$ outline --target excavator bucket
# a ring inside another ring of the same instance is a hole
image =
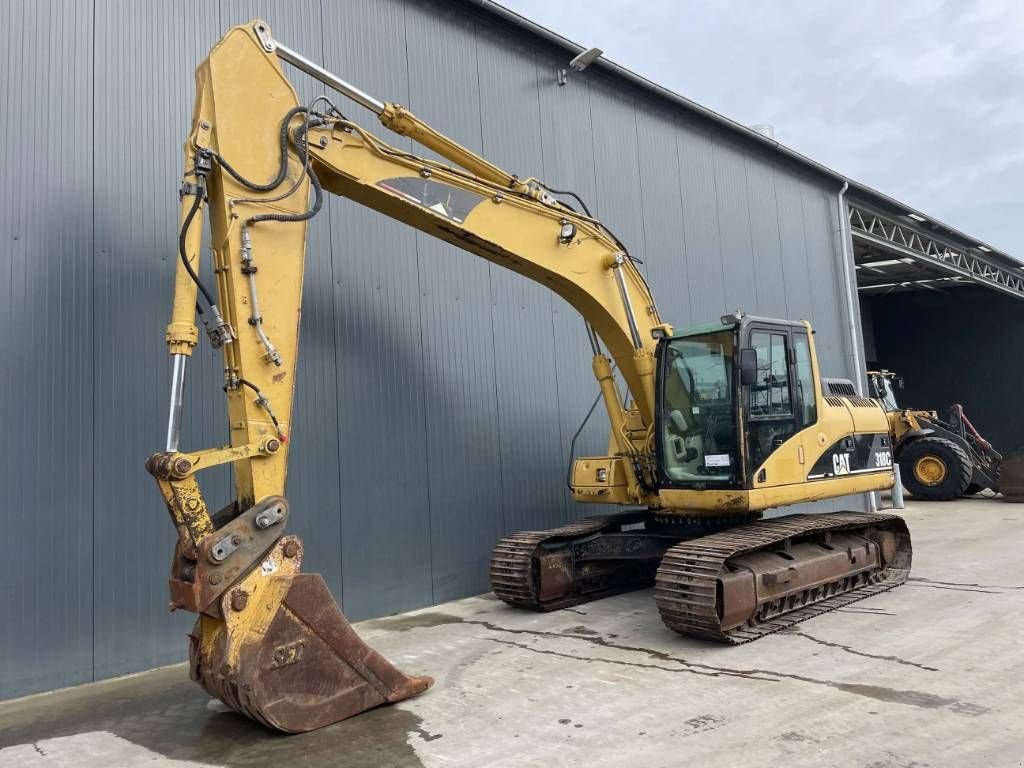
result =
[[[190,656],[192,678],[232,709],[272,728],[291,733],[310,731],[347,718],[384,703],[394,703],[424,692],[434,681],[428,677],[406,675],[361,640],[342,613],[320,574],[298,574],[300,542],[294,537],[285,537],[253,572],[220,598],[220,619],[203,613],[193,629]]]

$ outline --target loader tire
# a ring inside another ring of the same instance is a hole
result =
[[[914,440],[903,448],[898,459],[902,483],[915,499],[926,501],[944,501],[959,498],[966,492],[972,478],[973,470],[971,459],[961,446],[945,438],[928,436]]]

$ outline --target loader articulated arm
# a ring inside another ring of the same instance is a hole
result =
[[[179,536],[171,573],[171,606],[199,613],[191,648],[193,677],[232,708],[286,732],[310,730],[386,702],[397,701],[427,689],[430,679],[406,676],[361,642],[335,605],[320,575],[300,573],[302,541],[282,533],[290,511],[284,497],[295,378],[307,221],[321,209],[324,191],[344,196],[549,287],[576,308],[586,321],[595,372],[610,419],[612,452],[628,458],[637,471],[628,478],[629,501],[642,503],[648,498],[641,468],[651,464],[655,410],[655,346],[672,329],[661,321],[646,282],[622,244],[597,219],[558,200],[541,182],[511,175],[431,128],[401,106],[379,101],[273,40],[264,21],[230,29],[196,71],[197,92],[191,133],[184,145],[184,176],[181,189],[179,255],[172,314],[165,338],[174,363],[166,450],[152,456],[146,466],[158,484]],[[186,363],[198,341],[197,311],[213,346],[223,350],[230,439],[227,447],[190,451],[179,449]],[[303,107],[280,67],[283,59],[375,113],[383,125],[438,154],[450,163],[423,158],[389,145],[349,119],[325,96]],[[201,469],[230,463],[235,471],[236,499],[216,514],[208,508],[195,476]],[[199,266],[204,210],[210,222],[212,270],[208,277]],[[615,367],[629,388],[627,406],[615,386]]]

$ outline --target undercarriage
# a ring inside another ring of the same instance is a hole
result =
[[[493,551],[490,570],[492,588],[497,596],[510,605],[542,611],[555,610],[620,593],[654,586],[656,602],[664,624],[680,634],[733,644],[746,642],[899,585],[907,579],[912,557],[909,533],[903,519],[893,515],[847,512],[793,515],[761,521],[758,514],[742,516],[685,516],[657,510],[642,510],[586,518],[552,530],[513,534],[500,540]]]

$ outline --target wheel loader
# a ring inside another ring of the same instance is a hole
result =
[[[872,392],[882,405],[888,418],[894,456],[899,465],[902,484],[917,499],[925,501],[945,501],[987,490],[998,492],[1003,457],[984,439],[965,414],[962,404],[953,404],[946,420],[940,419],[936,411],[905,409],[898,406],[895,389],[902,386],[902,379],[889,370],[874,370],[867,373]]]
[[[886,415],[874,399],[824,393],[811,324],[730,312],[697,327],[677,329],[664,321],[636,260],[578,196],[507,172],[435,130],[400,105],[378,100],[274,39],[267,23],[259,20],[231,29],[197,68],[192,129],[184,144],[177,268],[166,342],[173,362],[166,448],[147,460],[178,534],[170,575],[171,606],[198,614],[190,640],[190,674],[211,694],[239,712],[280,731],[304,732],[426,691],[432,679],[403,673],[362,642],[348,623],[320,575],[302,573],[303,544],[284,530],[292,511],[285,495],[307,222],[321,210],[325,192],[339,195],[548,287],[579,311],[611,430],[607,455],[577,458],[570,473],[574,499],[612,505],[615,511],[551,530],[515,533],[495,544],[489,572],[495,595],[513,606],[547,611],[651,584],[663,622],[682,634],[732,644],[746,642],[904,582],[911,566],[910,534],[899,516],[856,512],[761,518],[771,508],[892,487],[892,448]],[[225,447],[187,451],[180,446],[186,364],[200,340],[197,316],[214,348],[222,350],[230,439]],[[282,67],[285,62],[374,113],[383,126],[443,158],[433,159],[390,145],[351,119],[326,95],[301,105]],[[234,468],[235,500],[219,511],[210,510],[197,481],[199,471],[228,463]],[[211,266],[200,267],[203,213],[211,224]]]

